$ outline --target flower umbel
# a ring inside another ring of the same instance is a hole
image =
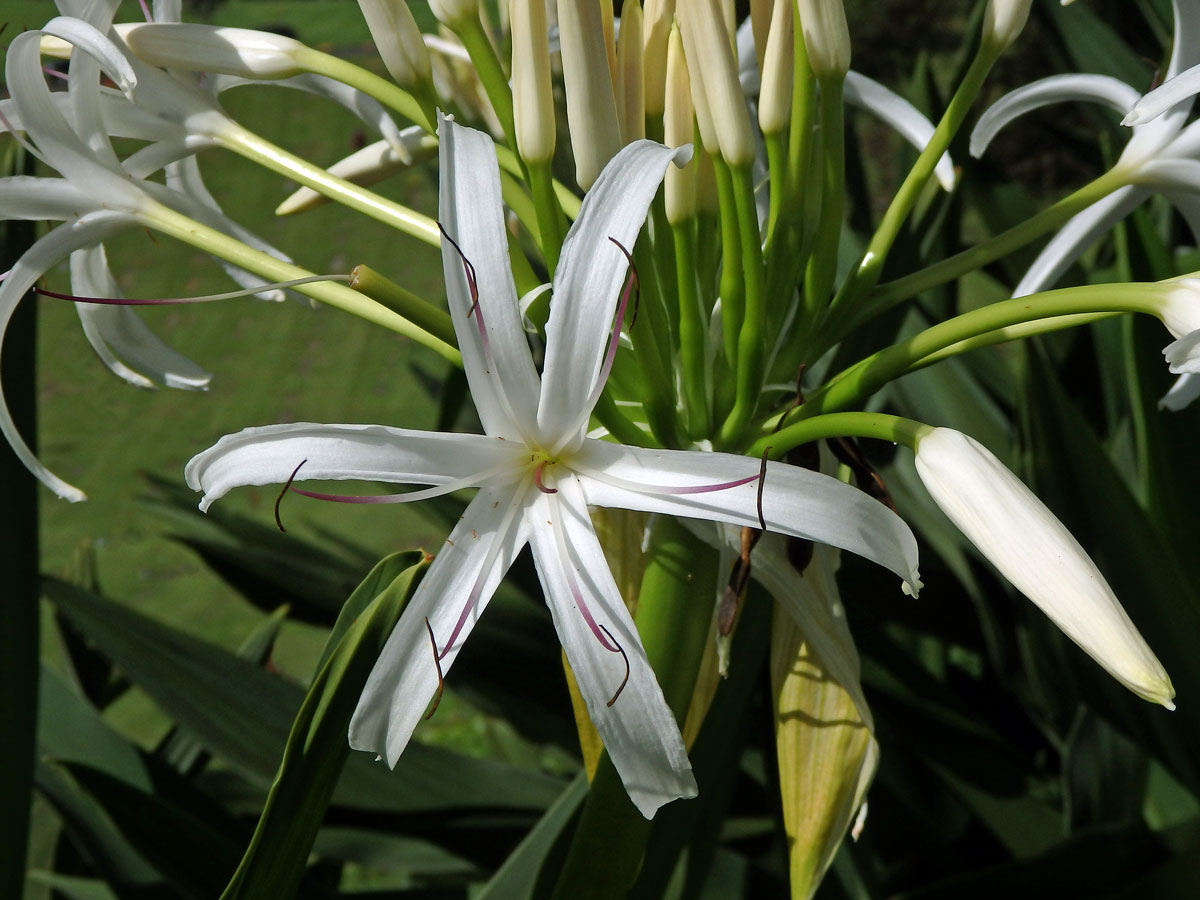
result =
[[[441,126],[441,222],[450,240],[443,241],[443,262],[450,308],[484,435],[421,432],[373,425],[277,425],[230,434],[188,463],[187,482],[204,493],[203,508],[237,485],[284,483],[302,458],[308,460],[298,477],[313,479],[366,479],[431,486],[393,499],[416,500],[467,487],[479,489],[429,571],[371,674],[350,727],[351,746],[379,753],[394,766],[439,685],[439,672],[429,659],[429,628],[436,637],[441,672],[446,672],[515,556],[528,543],[556,628],[587,707],[632,800],[647,818],[669,800],[694,795],[696,787],[675,719],[665,701],[597,540],[587,507],[608,506],[760,527],[760,514],[768,529],[842,547],[886,566],[916,588],[916,542],[900,518],[862,493],[830,477],[771,462],[760,485],[760,459],[729,454],[638,448],[587,437],[589,419],[608,373],[615,331],[621,327],[626,259],[620,247],[632,247],[667,166],[689,154],[642,140],[625,147],[600,174],[564,244],[555,276],[543,371],[538,374],[526,340],[509,263],[494,151],[487,136],[444,119]]]

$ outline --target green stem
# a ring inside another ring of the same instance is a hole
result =
[[[661,446],[652,436],[641,429],[625,416],[608,393],[604,392],[600,397],[593,411],[594,416],[620,443],[633,446],[652,447],[656,448]]]
[[[364,264],[359,264],[351,273],[349,287],[375,300],[402,316],[409,321],[450,345],[457,346],[457,337],[449,314]]]
[[[472,16],[455,25],[455,32],[462,41],[500,123],[506,139],[511,142],[515,140],[515,129],[512,96],[507,74],[477,16]]]
[[[143,212],[143,221],[149,227],[171,236],[272,281],[287,281],[313,276],[311,272],[250,247],[240,241],[164,206],[153,204]],[[455,347],[429,333],[380,303],[355,290],[337,282],[312,282],[293,289],[323,303],[405,336],[433,350],[455,365],[461,366],[461,356]]]
[[[233,123],[215,135],[222,146],[269,169],[301,183],[334,200],[436,247],[440,247],[440,233],[434,220],[358,185],[329,173],[325,170],[273,144],[245,128]]]
[[[744,286],[741,275],[741,247],[732,180],[729,168],[719,156],[712,155],[720,218],[722,263],[719,292],[721,300],[721,313],[724,351],[731,370],[736,368],[738,340],[743,313]]]
[[[648,239],[641,239],[633,250],[641,286],[642,296],[639,306],[638,323],[631,324],[630,329],[635,355],[642,372],[642,401],[649,425],[656,439],[668,447],[677,447],[681,444],[676,414],[676,400],[670,325],[663,304],[663,294],[658,283],[657,272]]]
[[[552,183],[554,197],[563,212],[569,220],[573,221],[578,217],[581,206],[581,200],[569,188],[555,179]],[[502,145],[497,144],[495,148],[498,162],[501,169],[519,178],[524,178],[524,172],[523,163],[513,151]]]
[[[819,96],[822,164],[821,197],[820,210],[813,247],[805,279],[805,307],[809,314],[805,320],[810,321],[828,302],[836,275],[838,250],[843,222],[845,179],[843,81],[839,79],[820,81]]]
[[[734,407],[721,429],[720,440],[726,447],[734,444],[753,415],[761,392],[765,359],[764,340],[767,317],[762,250],[750,166],[729,168],[737,216],[742,263],[741,277],[745,290],[743,314],[738,337],[736,376],[737,381]]]
[[[566,230],[564,214],[555,193],[555,188],[549,162],[528,163],[529,183],[539,231],[539,245],[551,279],[553,278]]]
[[[760,438],[746,451],[747,455],[761,457],[765,451],[770,458],[778,459],[795,447],[820,439],[835,437],[859,437],[872,438],[913,447],[922,434],[931,429],[928,425],[906,418],[880,413],[847,412],[821,415],[806,419]]]
[[[1027,322],[996,329],[956,343],[928,355],[909,366],[903,374],[908,374],[951,357],[973,350],[1084,325],[1123,314],[1119,312],[1097,312],[1060,316]]]
[[[784,208],[784,199],[790,199],[787,189],[787,149],[783,132],[763,136],[767,154],[769,185],[769,207],[765,233],[764,244],[769,253],[774,244],[776,231]]]
[[[672,227],[679,301],[679,344],[688,436],[694,441],[707,436],[710,427],[705,359],[706,330],[697,293],[693,220],[689,220]]]
[[[1029,219],[977,245],[919,271],[880,285],[871,297],[870,312],[876,314],[905,299],[969,273],[1014,251],[1066,223],[1073,216],[1129,182],[1124,170],[1112,169]]]
[[[1159,316],[1166,293],[1179,288],[1165,283],[1126,283],[1069,288],[998,302],[939,323],[906,340],[877,352],[846,369],[789,414],[789,418],[805,418],[858,406],[884,385],[922,363],[927,358],[957,344],[969,346],[971,341],[993,332],[1036,320],[1085,314],[1138,312]],[[763,425],[763,432],[771,432],[783,416],[774,416]]]
[[[647,567],[640,589],[636,621],[643,646],[677,722],[682,723],[689,705],[707,638],[717,574],[717,554],[670,517],[660,517],[655,524]],[[626,896],[637,876],[652,823],[641,816],[628,797],[617,773],[604,753],[593,780],[579,822],[553,892],[551,900],[610,900]]]
[[[294,56],[297,63],[310,71],[327,76],[357,89],[397,112],[430,133],[436,133],[436,114],[427,97],[421,101],[392,82],[341,58],[306,47]]]
[[[932,175],[938,161],[960,128],[981,88],[986,76],[998,55],[994,49],[980,47],[932,136],[890,204],[872,238],[857,269],[848,276],[831,308],[831,313],[840,312],[846,307],[853,308],[878,282],[889,252],[903,224]]]

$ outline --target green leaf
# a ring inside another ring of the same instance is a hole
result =
[[[295,713],[304,699],[303,689],[223,649],[153,621],[126,607],[52,578],[44,580],[46,595],[156,702],[214,752],[264,784],[272,780]],[[362,753],[350,756],[334,796],[333,804],[380,812],[418,814],[493,807],[514,810],[543,810],[561,793],[562,780],[493,761],[471,759],[413,742],[392,773]]]
[[[280,765],[248,849],[222,896],[225,900],[288,897],[297,889],[316,835],[349,752],[345,734],[366,680],[431,558],[420,554],[395,554],[381,561],[348,600],[328,640],[317,674],[296,717]]]
[[[63,875],[53,872],[41,870],[31,870],[28,874],[28,880],[33,883],[51,888],[67,900],[120,900],[105,882],[101,880]]]

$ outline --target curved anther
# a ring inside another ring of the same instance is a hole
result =
[[[611,708],[623,691],[627,684],[631,673],[631,669],[628,657],[622,646],[615,639],[607,628],[603,625],[597,625],[603,632],[621,655],[626,669],[624,677],[613,696],[607,702],[606,706]]]
[[[764,531],[767,529],[763,512],[763,497],[766,473],[767,469],[768,456],[772,448],[769,446],[763,451],[758,479],[756,501],[756,507],[760,529]]]
[[[543,467],[547,464],[541,461],[535,468],[534,476],[536,488],[543,493],[550,494],[558,493],[557,488],[551,488],[546,486],[543,481]]]
[[[304,459],[294,469],[283,486],[274,503],[274,515],[275,521],[280,532],[286,533],[286,529],[282,523],[280,513],[280,505],[284,496],[289,490],[300,469],[308,460]]]

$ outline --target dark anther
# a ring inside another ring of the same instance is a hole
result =
[[[478,308],[478,290],[476,272],[474,267],[455,240],[451,238],[439,221],[438,227],[441,234],[452,246],[459,256],[463,264],[472,301],[472,307],[467,318]]]
[[[429,636],[432,648],[438,682],[437,689],[430,708],[423,718],[425,720],[429,720],[435,713],[440,703],[444,688],[443,672],[440,663],[441,658],[438,652],[435,637],[430,623],[427,616],[424,620]]]
[[[629,250],[613,237],[609,236],[609,240],[620,249],[626,258],[630,269],[630,274],[623,291],[628,289],[631,282],[634,292],[634,306],[630,317],[629,326],[630,330],[634,327],[640,305],[640,280],[636,265]]]
[[[768,446],[764,451],[762,455],[760,470],[757,487],[756,504],[758,519],[761,530],[765,531],[767,527],[765,521],[763,511],[763,495],[768,459],[768,455],[773,447]]]
[[[802,376],[808,364],[801,364],[797,370],[796,379],[796,389],[795,396],[792,402],[785,411],[781,414],[777,423],[772,433],[778,432],[784,425],[788,416],[797,408],[805,402],[802,389]]]
[[[853,471],[862,489],[875,499],[881,502],[895,512],[897,511],[888,489],[882,478],[866,459],[855,440],[848,437],[838,437],[829,442],[830,448],[836,457]]]
[[[289,490],[300,469],[308,460],[304,459],[294,469],[283,486],[274,503],[274,515],[277,526],[280,532],[286,533],[286,529],[281,521],[280,510],[280,505],[284,496]]]
[[[629,679],[631,670],[629,660],[627,655],[620,643],[616,641],[609,630],[603,625],[598,625],[623,658],[626,670],[625,675],[613,696],[607,702],[607,707],[611,708],[623,691],[627,684]]]

